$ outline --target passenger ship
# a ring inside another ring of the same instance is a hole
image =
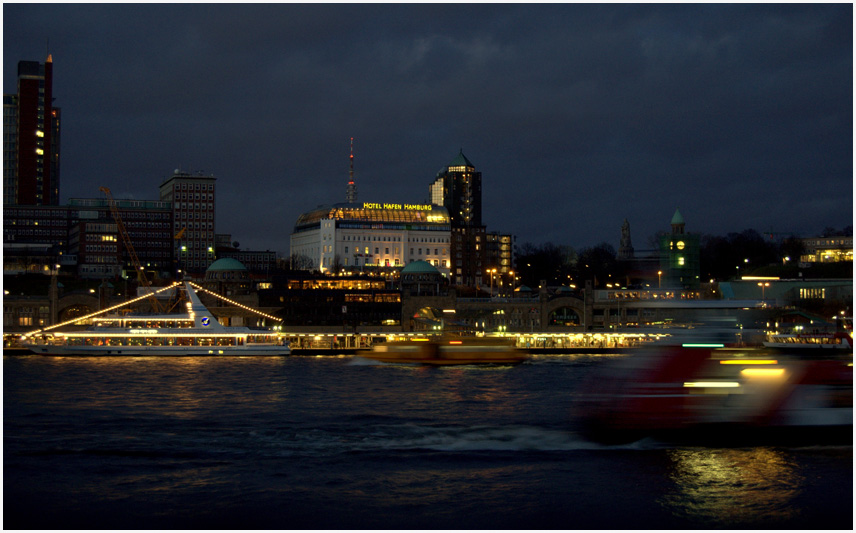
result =
[[[846,332],[833,333],[803,333],[781,334],[770,334],[763,343],[764,347],[784,351],[792,351],[817,350],[821,349],[845,352],[853,350],[852,339]]]
[[[290,350],[284,339],[271,330],[223,326],[203,304],[189,283],[185,283],[187,313],[117,316],[95,318],[92,326],[85,330],[76,332],[55,332],[42,330],[25,335],[21,339],[23,345],[36,354],[51,355],[161,356],[230,355],[252,356],[257,355],[288,355]]]

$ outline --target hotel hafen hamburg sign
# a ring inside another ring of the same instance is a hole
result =
[[[385,203],[363,203],[363,209],[372,209],[379,210],[377,209],[398,210],[415,210],[432,211],[432,204],[407,204]]]

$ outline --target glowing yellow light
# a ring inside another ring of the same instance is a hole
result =
[[[735,388],[740,387],[740,384],[737,382],[686,382],[682,385],[687,388]]]
[[[785,372],[783,368],[752,368],[748,369],[743,369],[740,374],[747,377],[756,377],[765,378],[780,377],[784,376]]]
[[[42,138],[44,137],[44,132],[40,130],[37,130],[36,132],[36,136]]]
[[[719,364],[728,365],[769,365],[778,364],[778,360],[742,360],[737,359],[733,360],[721,360]]]
[[[449,344],[459,345],[462,344],[462,341],[450,341]]]

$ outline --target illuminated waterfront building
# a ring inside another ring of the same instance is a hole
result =
[[[172,203],[172,228],[174,239],[174,255],[178,264],[176,270],[182,270],[194,274],[201,274],[215,259],[215,209],[216,201],[215,176],[199,173],[194,175],[175,170],[174,174],[160,185],[160,200]]]
[[[59,205],[59,165],[60,109],[53,106],[52,85],[52,59],[49,54],[44,64],[34,61],[19,61],[18,66],[17,95],[4,95],[4,166],[3,187],[4,205]]]
[[[292,269],[318,270],[322,272],[371,268],[402,267],[413,261],[424,260],[437,267],[440,272],[448,276],[450,264],[450,223],[448,211],[442,207],[425,204],[366,203],[342,203],[318,208],[301,215],[295,224],[291,239]]]

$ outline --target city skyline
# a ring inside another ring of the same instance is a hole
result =
[[[45,62],[48,52],[53,56],[55,105],[64,109],[61,199],[98,197],[99,186],[109,186],[117,198],[153,199],[174,169],[215,175],[218,185],[217,232],[230,233],[244,248],[286,251],[296,217],[318,205],[344,202],[349,175],[350,137],[354,138],[354,167],[360,202],[424,202],[438,170],[449,164],[461,150],[483,176],[483,221],[489,230],[515,234],[519,244],[551,242],[581,247],[607,241],[617,249],[623,219],[629,220],[637,250],[680,209],[690,232],[719,234],[746,229],[810,236],[829,226],[841,228],[852,224],[852,5],[545,5],[283,5],[85,6],[8,4],[4,6],[4,93],[13,93],[18,60]]]

